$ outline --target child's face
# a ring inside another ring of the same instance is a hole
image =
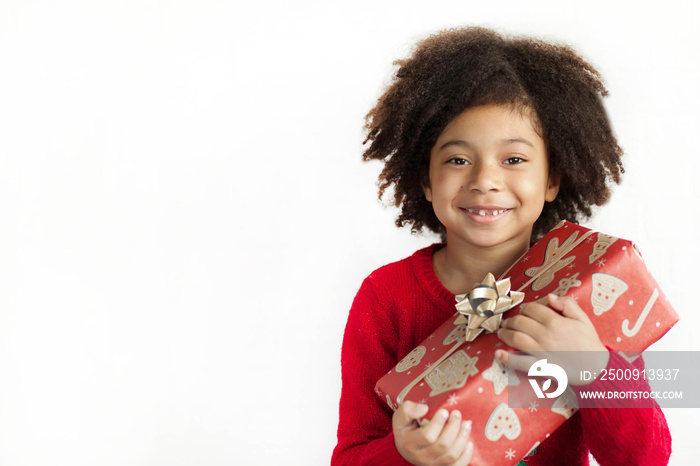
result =
[[[431,202],[436,215],[446,229],[448,241],[465,242],[478,247],[487,248],[507,244],[517,247],[525,247],[529,245],[532,228],[543,208],[544,202],[554,200],[559,190],[559,181],[549,177],[545,142],[535,131],[527,111],[521,112],[508,106],[489,105],[469,108],[456,117],[445,127],[431,151],[429,170],[429,186],[424,188],[427,200]]]

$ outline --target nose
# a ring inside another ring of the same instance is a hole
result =
[[[495,192],[502,190],[503,186],[502,174],[500,168],[496,162],[488,161],[476,162],[470,172],[469,180],[467,186],[470,191],[482,193]]]

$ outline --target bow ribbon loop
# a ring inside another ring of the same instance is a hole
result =
[[[490,272],[480,284],[476,284],[474,288],[467,293],[456,296],[456,309],[462,314],[453,322],[458,325],[466,323],[466,341],[472,341],[485,330],[489,333],[495,333],[500,325],[503,313],[521,303],[524,298],[524,293],[511,290],[510,277],[497,281]]]

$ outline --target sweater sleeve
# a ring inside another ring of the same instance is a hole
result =
[[[625,464],[648,465],[668,465],[671,448],[671,436],[662,410],[654,400],[645,399],[638,402],[625,402],[624,406],[645,406],[618,408],[612,406],[620,406],[620,401],[601,400],[596,402],[598,407],[585,407],[587,400],[581,399],[580,392],[584,390],[591,392],[618,392],[649,391],[649,385],[642,377],[638,380],[601,380],[600,377],[588,386],[573,387],[582,405],[581,411],[583,435],[588,448],[601,466]],[[610,358],[607,369],[632,369],[645,370],[641,356],[631,364],[615,351],[610,351]]]
[[[373,287],[370,276],[363,283],[356,296],[350,311],[344,335],[341,358],[342,374],[342,388],[339,413],[338,442],[333,452],[331,465],[395,464],[400,465],[409,464],[400,455],[395,446],[391,420],[392,412],[374,392],[374,384],[397,363],[396,349],[398,340],[398,329],[379,301]]]

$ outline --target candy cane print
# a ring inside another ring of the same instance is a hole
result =
[[[627,337],[631,337],[637,334],[659,295],[659,292],[657,288],[655,288],[651,296],[647,302],[640,316],[632,329],[629,328],[629,320],[625,319],[622,323],[622,331]]]

